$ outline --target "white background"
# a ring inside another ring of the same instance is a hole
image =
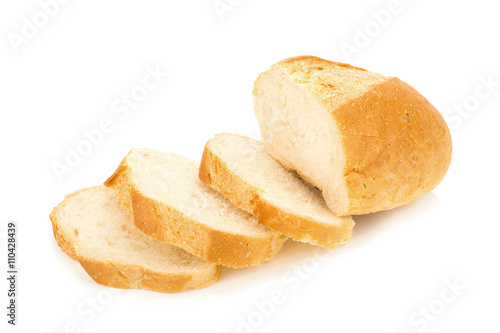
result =
[[[0,5],[0,131],[1,153],[0,174],[1,268],[1,331],[16,332],[144,332],[341,332],[496,332],[500,331],[499,188],[500,55],[498,10],[492,0],[459,1],[403,0],[382,28],[371,13],[391,9],[390,1],[291,1],[223,0],[232,8],[219,16],[211,0],[197,1],[69,1],[36,33],[15,48],[11,36],[22,36],[25,16],[30,22],[42,9],[37,1],[3,1]],[[146,291],[126,290],[110,296],[108,289],[94,283],[82,268],[59,250],[52,234],[49,212],[67,193],[104,182],[131,147],[148,147],[200,158],[205,141],[218,132],[232,132],[258,138],[258,128],[253,115],[251,90],[256,76],[284,57],[310,54],[398,77],[414,86],[448,117],[454,141],[453,163],[444,181],[431,193],[409,205],[390,211],[357,218],[352,242],[320,258],[314,256],[315,247],[289,241],[273,261],[252,269],[223,269],[220,281],[206,289],[170,295]],[[18,327],[6,325],[5,232],[8,219],[18,221],[19,270]],[[81,162],[58,180],[51,164],[64,161],[68,146],[74,148],[85,139],[81,131],[95,129],[103,119],[110,118],[114,126]],[[113,103],[142,83],[147,66],[169,72],[169,76],[122,120],[113,110]],[[284,301],[262,314],[255,302],[266,305],[274,292],[283,292]],[[446,289],[450,282],[466,287],[455,294]],[[369,42],[362,43],[359,30],[369,29]],[[350,43],[358,52],[350,56],[341,49]],[[425,320],[417,311],[430,307],[432,316]],[[96,296],[99,300],[95,310],[87,304]],[[487,87],[482,81],[495,80],[497,86]],[[465,111],[460,114],[454,106],[461,106]],[[441,301],[443,292],[449,303]]]

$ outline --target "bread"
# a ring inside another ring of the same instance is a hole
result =
[[[146,236],[134,226],[132,219],[117,203],[117,194],[112,190],[101,186],[81,190],[67,196],[50,214],[55,238],[60,248],[69,256],[78,261],[88,274],[98,283],[109,287],[143,289],[170,293],[195,288],[202,288],[215,282],[220,276],[220,266],[208,263],[174,246],[162,243]]]
[[[395,77],[389,77],[345,64],[333,62],[310,56],[283,59],[257,78],[253,91],[255,112],[261,131],[261,138],[271,155],[287,168],[295,171],[309,182],[321,189],[328,207],[338,215],[343,216],[369,213],[389,209],[406,204],[422,196],[437,186],[443,178],[451,162],[452,144],[449,130],[441,114],[420,94],[412,87]]]
[[[135,225],[147,235],[160,241],[170,243],[210,262],[234,268],[259,265],[274,257],[281,248],[286,237],[258,223],[256,218],[234,206],[220,194],[202,183],[198,178],[199,163],[178,155],[146,149],[133,149],[123,160],[113,175],[105,182],[106,186],[116,189],[119,193],[119,201],[134,217]]]
[[[303,180],[296,174],[282,167],[279,163],[266,153],[264,145],[258,141],[242,136],[230,134],[219,134],[207,142],[200,165],[199,178],[207,185],[220,192],[234,204],[238,207],[256,216],[262,224],[295,240],[331,248],[350,241],[354,224],[352,217],[337,217],[328,209],[320,191]]]

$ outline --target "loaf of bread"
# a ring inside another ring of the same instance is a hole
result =
[[[253,91],[255,112],[261,131],[261,138],[271,155],[287,168],[296,172],[321,190],[329,208],[339,216],[363,214],[389,209],[406,204],[422,196],[437,186],[443,178],[451,162],[452,144],[449,130],[441,114],[420,94],[412,87],[395,77],[389,77],[345,64],[333,62],[310,56],[304,56],[287,59],[277,63],[257,78]]]
[[[178,155],[147,149],[132,149],[110,178],[101,186],[78,191],[66,197],[50,214],[55,238],[61,249],[80,264],[95,281],[106,286],[172,292],[204,287],[213,283],[220,277],[220,265],[237,268],[263,264],[279,252],[287,238],[331,248],[350,241],[354,225],[352,216],[391,209],[411,202],[435,188],[444,177],[451,162],[452,144],[449,130],[441,114],[416,90],[397,78],[367,71],[363,69],[310,56],[285,59],[257,77],[253,91],[255,112],[261,132],[261,142],[234,134],[220,134],[206,143],[201,164]]]
[[[206,143],[200,167],[199,176],[204,183],[220,192],[234,204],[238,207],[256,216],[260,223],[295,240],[325,247],[331,248],[350,241],[354,224],[352,217],[337,217],[328,209],[320,191],[303,180],[296,174],[286,169],[265,152],[265,147],[261,142],[242,136],[231,134],[219,134]]]
[[[198,178],[199,163],[175,154],[160,152],[148,149],[133,149],[123,160],[113,175],[105,182],[105,186],[115,189],[119,194],[119,202],[134,218],[135,225],[147,235],[160,241],[175,245],[209,262],[235,268],[259,265],[273,258],[278,252],[286,240],[285,236],[259,224],[256,218],[238,208],[216,191],[203,184]]]
[[[206,287],[218,280],[220,273],[220,266],[208,263],[172,245],[159,242],[146,236],[135,227],[131,217],[117,204],[117,193],[110,189],[102,186],[98,186],[78,191],[67,196],[50,214],[55,238],[60,248],[71,258],[77,260],[89,275],[98,283],[109,287],[143,289],[170,293],[190,289]]]

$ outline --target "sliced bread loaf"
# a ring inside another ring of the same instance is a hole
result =
[[[266,153],[264,145],[260,142],[246,137],[230,134],[218,134],[206,144],[200,166],[199,177],[204,183],[220,192],[238,207],[256,216],[260,222],[277,231],[296,240],[326,247],[336,247],[351,240],[354,223],[351,217],[337,217],[328,209],[320,191],[303,180],[296,174],[286,169]]]
[[[345,64],[333,62],[310,56],[287,59],[279,62],[258,77],[253,90],[255,111],[261,131],[261,139],[267,147],[270,154],[286,167],[295,171],[312,184],[321,189],[329,208],[338,215],[357,215],[389,209],[405,204],[425,194],[438,185],[443,178],[451,162],[452,143],[449,130],[441,114],[420,94],[411,86],[394,77],[389,77]]]
[[[210,262],[236,268],[248,266],[259,265],[275,256],[287,238],[258,223],[256,218],[238,208],[216,191],[203,184],[198,178],[199,163],[175,154],[160,152],[148,149],[133,149],[123,160],[113,175],[105,182],[106,186],[116,189],[119,194],[119,201],[134,217],[135,225],[147,235],[160,241],[173,244]]]
[[[85,270],[97,283],[112,287],[142,289],[171,293],[194,288],[202,288],[216,282],[220,274],[220,266],[208,263],[175,246],[159,242],[146,236],[134,226],[132,218],[117,204],[117,193],[111,189],[100,186],[81,190],[67,196],[50,214],[55,238],[60,248],[69,256],[78,261]]]

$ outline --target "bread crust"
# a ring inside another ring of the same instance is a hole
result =
[[[285,236],[272,232],[262,235],[255,236],[251,235],[234,234],[214,229],[187,216],[172,206],[166,203],[147,196],[138,189],[130,172],[131,166],[127,165],[127,158],[125,158],[112,176],[103,185],[114,188],[124,200],[119,200],[132,210],[135,225],[147,235],[160,241],[175,245],[209,262],[234,268],[249,267],[262,264],[266,261],[271,260],[279,251],[286,240]],[[127,196],[130,201],[126,201]]]
[[[231,170],[225,161],[218,156],[211,150],[208,142],[205,147],[200,165],[199,177],[202,182],[220,192],[234,204],[238,207],[250,213],[258,218],[259,223],[266,225],[270,228],[294,239],[298,241],[306,242],[328,248],[334,248],[351,240],[352,232],[354,225],[354,221],[350,218],[345,218],[345,223],[338,225],[330,225],[321,223],[309,217],[295,214],[273,204],[264,198],[261,194],[261,190],[242,179]]]
[[[335,70],[338,66],[366,72],[366,70],[346,64],[338,63],[311,56],[304,56],[286,59],[274,65],[271,70],[283,70],[295,83],[316,97],[325,107],[333,119],[340,135],[345,159],[343,174],[347,192],[347,204],[343,207],[328,206],[336,213],[341,216],[365,214],[397,207],[408,203],[418,198],[435,188],[445,176],[451,162],[452,142],[448,127],[442,116],[429,101],[408,84],[394,77],[386,77],[376,74],[383,81],[376,84],[367,91],[339,106],[333,94],[335,87],[324,83],[328,81],[326,72],[318,74],[318,70]],[[313,184],[325,191],[325,198],[328,204],[328,184]],[[285,167],[292,168],[290,161],[280,161]],[[306,179],[311,180],[302,170],[295,170]],[[314,76],[310,75],[312,67],[316,70]]]
[[[358,98],[331,113],[342,132],[346,163],[344,169],[344,176],[348,190],[349,202],[346,213],[353,214],[361,214],[389,209],[409,203],[434,189],[443,179],[451,163],[452,146],[451,135],[441,114],[420,94],[412,87],[397,78],[391,78]],[[354,107],[364,113],[366,117],[357,117],[350,109]]]
[[[71,258],[79,262],[84,269],[93,280],[99,284],[110,287],[125,289],[141,289],[169,293],[174,293],[186,290],[203,288],[214,283],[219,279],[221,266],[209,266],[209,269],[192,274],[184,273],[168,273],[155,271],[148,268],[136,265],[127,265],[114,261],[101,261],[94,258],[79,251],[74,236],[65,232],[60,226],[58,219],[59,212],[64,201],[86,189],[72,193],[64,198],[62,203],[54,208],[50,214],[50,218],[52,223],[54,236],[59,247]]]

